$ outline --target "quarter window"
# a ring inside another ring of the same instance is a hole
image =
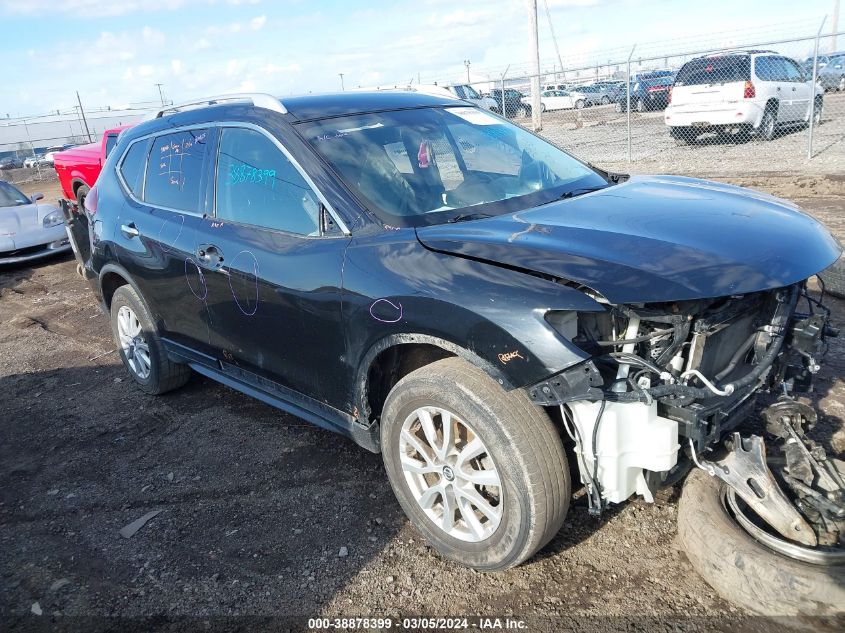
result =
[[[144,200],[151,205],[197,213],[201,207],[202,176],[207,152],[208,131],[204,129],[191,129],[156,137],[153,142],[147,167]]]
[[[254,130],[242,128],[224,128],[221,133],[216,180],[216,218],[303,235],[315,236],[319,234],[319,201],[314,192],[293,164],[267,136]]]
[[[131,191],[137,198],[141,198],[145,163],[146,162],[149,144],[146,140],[132,144],[122,161],[119,168],[124,181]]]

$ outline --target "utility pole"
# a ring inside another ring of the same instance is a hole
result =
[[[834,5],[833,10],[831,31],[832,35],[829,52],[834,54],[837,50],[837,36],[835,35],[838,31],[839,26],[839,22],[840,0],[834,0]]]
[[[539,131],[542,129],[540,115],[541,106],[540,93],[540,72],[539,49],[537,7],[537,0],[525,0],[529,21],[530,50],[530,54],[532,65],[531,88],[532,98],[532,123],[534,131]]]
[[[26,119],[23,120],[23,121],[28,141],[35,165],[36,169],[37,175],[38,180],[41,181],[41,174],[39,162],[38,158],[36,155],[29,131]]]
[[[338,73],[338,74],[340,78],[342,91],[345,91],[344,78],[344,73]]]
[[[470,75],[470,71],[471,61],[467,59],[463,62],[466,68],[467,74],[467,84],[471,83]]]
[[[544,0],[545,10],[556,53],[559,63],[561,67],[561,71],[563,71],[563,63],[553,25],[550,11],[549,7],[548,0]],[[557,80],[557,75],[555,72],[555,83]],[[565,73],[564,78],[565,80]]]
[[[165,100],[163,96],[162,87],[163,84],[159,83],[155,83],[157,84],[154,84],[158,89],[162,106],[165,106]]]
[[[89,143],[93,142],[91,136],[88,126],[83,107],[82,106],[80,97],[78,91],[76,91],[79,107],[88,140]]]

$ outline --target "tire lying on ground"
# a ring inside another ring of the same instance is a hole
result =
[[[767,615],[805,615],[812,616],[831,615],[845,612],[845,565],[824,566],[802,562],[780,555],[753,539],[729,514],[722,501],[725,483],[697,469],[688,476],[683,489],[678,512],[678,534],[685,551],[695,569],[724,599],[755,612]]]
[[[824,284],[825,291],[836,297],[845,298],[845,258],[840,258],[830,267],[818,275]]]

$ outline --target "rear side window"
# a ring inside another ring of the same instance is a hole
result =
[[[120,164],[119,170],[124,181],[130,190],[137,198],[141,198],[145,165],[149,146],[148,141],[143,141],[132,144]]]
[[[678,73],[674,82],[676,86],[704,85],[737,82],[750,80],[750,58],[746,55],[728,55],[728,56],[693,59],[685,64]]]
[[[117,140],[117,134],[109,134],[106,139],[105,155],[106,157],[109,155],[116,144]]]
[[[201,205],[202,176],[207,152],[208,132],[204,129],[191,129],[157,137],[153,140],[146,172],[146,181],[144,189],[144,201],[152,205],[190,212],[199,212]]]
[[[755,62],[755,71],[756,75],[760,80],[767,81],[787,81],[787,70],[782,58],[771,56],[758,57]]]
[[[314,192],[296,168],[274,142],[258,131],[241,128],[227,128],[222,130],[219,150],[216,183],[216,218],[303,235],[315,236],[319,234],[319,202]]]

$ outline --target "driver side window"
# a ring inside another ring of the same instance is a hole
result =
[[[319,202],[317,196],[296,168],[274,142],[258,131],[244,128],[225,128],[221,131],[216,179],[216,218],[306,236],[319,236]]]

